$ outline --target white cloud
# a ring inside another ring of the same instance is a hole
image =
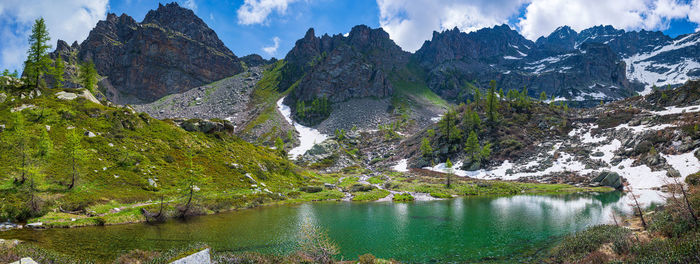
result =
[[[194,11],[197,9],[197,5],[195,1],[193,0],[185,0],[183,4],[184,7]]]
[[[243,5],[237,10],[238,20],[239,24],[247,25],[256,24],[262,24],[266,22],[268,17],[272,12],[276,12],[282,14],[286,12],[288,5],[298,0],[245,0]]]
[[[700,32],[700,0],[694,0],[692,3],[691,8],[688,15],[688,19],[692,22],[698,24],[696,30],[696,32]]]
[[[1,0],[0,5],[0,49],[0,68],[22,69],[22,64],[26,56],[28,34],[35,19],[42,16],[45,20],[51,37],[51,43],[54,48],[57,40],[62,39],[70,43],[76,40],[80,42],[86,38],[89,32],[99,20],[104,18],[108,9],[108,0],[66,0],[62,1],[46,0]]]
[[[518,22],[522,34],[526,37],[533,40],[541,36],[547,35],[559,26],[568,25],[575,30],[579,31],[597,25],[611,25],[617,28],[632,30],[644,29],[649,30],[664,30],[668,28],[671,19],[681,19],[697,16],[695,23],[700,22],[700,15],[691,11],[691,5],[674,0],[617,0],[613,1],[607,0],[536,0],[527,6],[524,17]],[[698,0],[694,0],[695,4],[700,5]]]
[[[445,0],[441,1],[429,0],[377,0],[380,12],[380,26],[389,33],[393,40],[405,50],[412,51],[419,49],[423,42],[431,38],[433,31],[440,31],[457,27],[461,30],[467,32],[486,27],[507,23],[509,18],[517,14],[520,7],[529,0]]]
[[[272,46],[264,47],[263,46],[262,50],[269,55],[274,55],[279,47],[280,42],[280,38],[278,37],[274,37],[273,40],[274,44]]]

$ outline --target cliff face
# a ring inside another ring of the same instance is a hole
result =
[[[285,78],[281,88],[285,89],[295,82],[299,82],[292,93],[290,100],[310,101],[316,98],[327,97],[330,102],[340,102],[353,98],[390,96],[394,90],[387,78],[387,74],[407,63],[410,54],[405,52],[392,41],[387,33],[381,29],[372,29],[363,25],[354,27],[347,36],[340,35],[316,37],[313,29],[309,29],[304,38],[297,41],[295,46],[287,55],[285,59],[286,63],[283,73]]]
[[[98,73],[105,78],[99,83],[106,91],[106,96],[112,101],[119,103],[137,103],[154,101],[166,95],[180,92],[237,74],[243,69],[239,60],[207,25],[190,10],[181,7],[174,3],[164,5],[159,5],[158,9],[149,11],[144,20],[139,23],[125,13],[118,17],[114,14],[108,14],[107,19],[99,22],[86,39],[77,49],[77,56],[80,61],[90,60],[94,62]],[[63,51],[66,47],[59,46]],[[55,53],[62,53],[58,49]]]

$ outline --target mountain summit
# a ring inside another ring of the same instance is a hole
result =
[[[166,95],[185,91],[241,72],[243,68],[239,58],[224,45],[215,32],[190,10],[180,7],[176,2],[165,5],[160,4],[156,10],[150,10],[141,24],[125,13],[120,16],[110,13],[105,20],[99,22],[86,39],[75,50],[79,61],[94,61],[98,73],[106,78],[100,81],[100,86],[109,100],[119,103],[137,103],[154,101]],[[53,53],[67,52],[65,45],[59,45],[60,49]]]

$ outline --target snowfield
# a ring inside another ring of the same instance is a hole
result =
[[[298,156],[302,155],[312,148],[315,144],[320,143],[327,139],[328,136],[313,128],[307,127],[295,122],[291,118],[291,110],[289,106],[283,104],[284,97],[277,101],[278,109],[288,123],[293,125],[297,131],[300,135],[300,145],[290,150],[289,154],[292,159],[296,159]]]

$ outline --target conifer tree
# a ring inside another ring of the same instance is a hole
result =
[[[540,94],[539,99],[540,102],[543,102],[547,100],[547,96],[545,92],[546,91],[542,91]]]
[[[15,178],[14,181],[16,183],[23,184],[26,179],[27,169],[29,161],[29,156],[28,135],[24,123],[24,118],[20,111],[14,114],[13,142],[14,146],[15,144],[16,156],[20,158],[20,162],[15,166],[21,178]]]
[[[71,180],[68,186],[69,190],[75,187],[79,174],[79,167],[84,158],[85,153],[84,152],[81,145],[81,138],[80,134],[76,130],[78,129],[72,129],[67,132],[66,137],[66,142],[64,146],[64,154],[68,159],[69,165],[71,166],[70,170]]]
[[[453,164],[449,158],[448,158],[446,162],[446,166],[448,171],[446,181],[446,188],[450,188],[451,186],[451,180],[453,171],[452,166],[453,168]]]
[[[50,39],[48,31],[43,17],[35,20],[35,22],[32,28],[32,32],[29,38],[29,48],[27,61],[25,63],[25,71],[30,81],[34,82],[35,88],[38,88],[40,83],[40,79],[44,74],[48,72],[50,64],[50,60],[47,55],[51,45],[47,44]]]
[[[428,157],[432,156],[433,152],[433,150],[428,139],[427,138],[423,138],[421,144],[420,149],[423,156],[424,157]]]
[[[97,78],[98,78],[96,70],[93,62],[89,61],[85,61],[79,65],[79,73],[78,75],[80,83],[83,87],[94,93],[94,90],[97,83]]]
[[[451,147],[452,142],[461,139],[461,130],[457,126],[457,115],[455,109],[449,109],[445,114],[438,124],[440,131],[445,137],[448,143],[448,147]]]
[[[60,56],[57,56],[59,57],[55,60],[55,64],[51,73],[52,76],[54,80],[54,88],[59,89],[63,88],[64,74],[64,70],[65,66],[64,62]]]
[[[477,136],[475,132],[474,131],[470,131],[469,135],[465,143],[464,151],[470,158],[472,162],[480,160],[479,159],[479,155],[481,150],[479,144]]]
[[[490,87],[489,92],[487,96],[487,103],[486,107],[488,120],[493,124],[497,121],[498,115],[497,111],[498,107],[498,103],[496,99],[496,83],[493,79],[490,83]]]

